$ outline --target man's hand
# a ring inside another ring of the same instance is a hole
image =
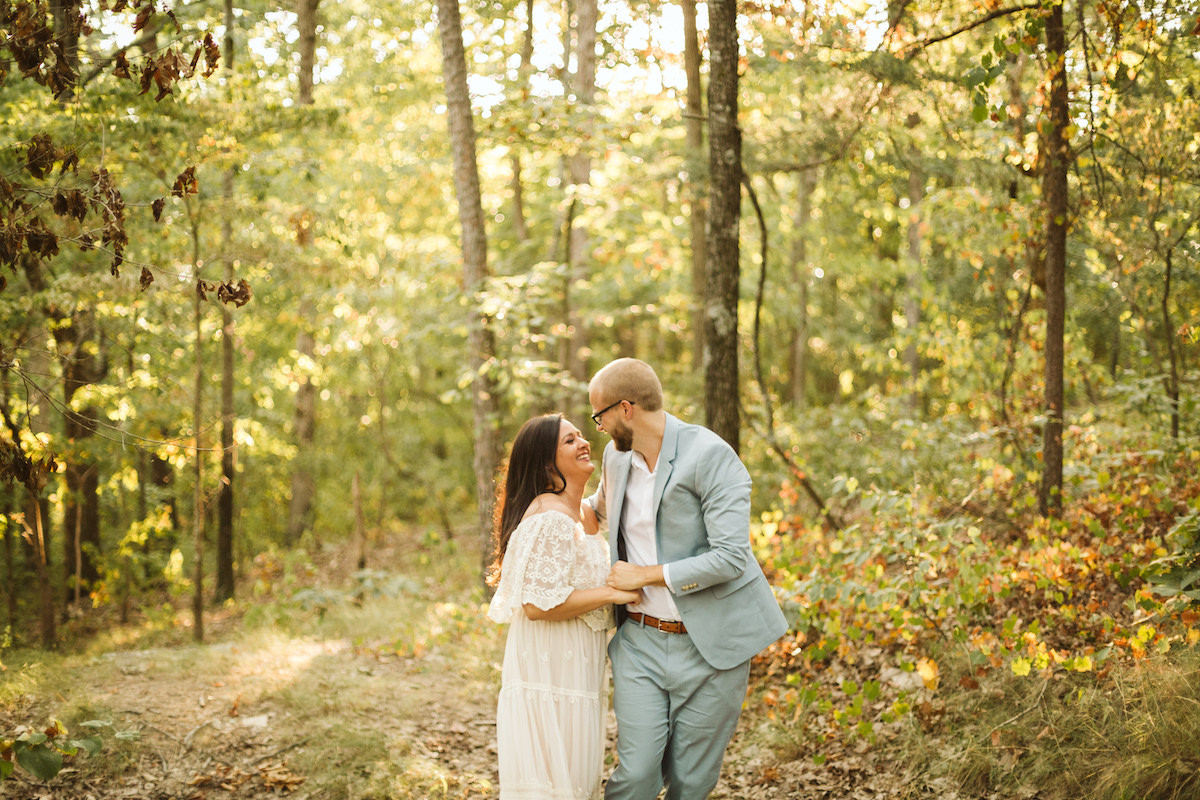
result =
[[[635,591],[647,586],[666,586],[662,570],[662,565],[652,565],[644,566],[634,565],[624,561],[617,561],[612,567],[606,582],[609,587],[629,591]]]

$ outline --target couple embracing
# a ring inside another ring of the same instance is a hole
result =
[[[617,765],[604,789],[605,800],[654,800],[665,785],[667,800],[702,800],[715,788],[727,744],[734,733],[747,688],[751,658],[786,631],[786,622],[748,542],[751,477],[732,449],[710,430],[680,421],[664,411],[662,385],[650,365],[624,357],[601,369],[588,385],[594,423],[610,436],[596,493],[583,497],[593,467],[588,440],[560,414],[536,417],[525,424],[514,441],[497,516],[499,577],[488,615],[497,622],[509,622],[497,716],[501,800],[590,800],[600,797],[608,700],[605,676],[605,645],[612,625],[618,626],[607,646],[613,677],[613,704],[618,722]],[[607,521],[607,539],[598,529]]]

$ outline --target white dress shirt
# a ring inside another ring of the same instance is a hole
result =
[[[659,563],[653,502],[655,476],[640,453],[634,451],[632,455],[632,466],[626,488],[622,510],[621,529],[625,544],[625,560],[634,565],[655,565]],[[663,572],[668,586],[647,586],[642,589],[644,599],[641,603],[627,606],[629,610],[666,620],[679,620],[680,616],[672,595],[667,565],[663,565]]]

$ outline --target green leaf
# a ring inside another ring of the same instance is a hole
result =
[[[85,751],[90,755],[94,755],[102,749],[103,743],[100,735],[95,735],[87,738],[70,740],[70,745]]]
[[[981,123],[988,117],[988,110],[986,105],[975,105],[972,110],[972,117],[975,122]]]
[[[18,750],[16,754],[18,763],[25,769],[41,780],[49,780],[53,778],[61,771],[63,764],[63,755],[56,750],[43,744],[39,744]]]
[[[112,721],[95,720],[90,720],[79,723],[81,727],[92,728],[99,729],[97,728],[112,727]]]
[[[140,732],[135,730],[118,731],[114,734],[114,738],[121,741],[126,741],[131,742],[140,740]]]
[[[11,762],[6,760],[0,759],[0,780],[4,780],[12,774],[15,769],[15,765]]]

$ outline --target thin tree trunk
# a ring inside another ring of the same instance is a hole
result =
[[[227,303],[222,303],[222,354],[221,427],[222,477],[218,500],[217,569],[214,600],[221,603],[235,596],[234,557],[234,510],[235,488],[234,435],[235,416],[234,395],[234,349],[235,327],[232,311]],[[233,185],[236,167],[229,167],[223,178],[224,211],[221,228],[222,248],[226,281],[231,285],[234,281],[234,268],[231,254],[232,242]],[[228,84],[232,85],[235,44],[233,30],[236,25],[232,0],[225,0],[225,32],[222,53]]]
[[[312,375],[306,372],[299,376],[299,387],[296,394],[293,419],[297,446],[297,455],[292,464],[291,496],[285,540],[290,546],[298,541],[310,525],[316,489],[316,481],[310,466],[310,456],[315,434],[317,392]],[[318,0],[298,0],[298,14],[305,17],[300,39],[301,59],[297,105],[311,105],[314,101],[313,92]],[[301,329],[297,336],[297,350],[302,364],[315,364],[315,352],[316,310],[307,294],[299,303],[299,322]],[[303,213],[297,223],[297,243],[303,249],[310,241],[309,216]]]
[[[461,229],[464,266],[464,289],[469,297],[477,298],[488,276],[487,245],[476,155],[476,140],[468,88],[466,61],[462,38],[462,24],[458,0],[436,0],[442,48],[450,140],[454,166],[454,179]],[[485,577],[495,555],[492,533],[493,475],[501,460],[502,443],[499,431],[499,406],[496,383],[489,370],[494,358],[494,341],[485,316],[473,305],[469,311],[467,344],[471,357],[473,424],[475,438],[474,465],[479,532],[482,542],[481,581]]]
[[[810,167],[798,172],[797,200],[795,218],[795,235],[793,240],[791,258],[791,279],[798,292],[797,306],[793,319],[790,347],[790,402],[797,408],[805,407],[808,384],[808,346],[810,318],[808,313],[810,272],[808,246],[811,227],[812,197],[816,187],[816,168]]]
[[[44,521],[39,497],[30,492],[32,502],[30,506],[34,512],[32,526],[26,521],[26,534],[33,549],[33,558],[38,585],[39,609],[39,630],[43,649],[54,649],[57,644],[57,637],[54,596],[49,570],[48,552],[46,545]]]
[[[67,410],[64,416],[64,433],[72,446],[64,470],[67,500],[64,512],[64,535],[63,539],[64,577],[68,582],[67,603],[75,602],[85,588],[100,577],[96,559],[101,551],[100,524],[98,490],[99,484],[98,465],[92,457],[83,454],[90,449],[85,443],[95,435],[99,417],[97,410],[90,405],[78,410],[73,408],[75,395],[82,389],[101,380],[107,372],[104,341],[97,341],[93,311],[77,310],[64,322],[55,327],[54,334],[62,360],[64,404]]]
[[[708,426],[738,451],[740,444],[740,427],[738,356],[739,240],[741,177],[741,137],[737,119],[738,65],[737,0],[715,0],[709,4],[710,30],[710,74],[708,92],[709,124],[710,213],[707,243],[706,338],[705,399]]]
[[[515,145],[511,150],[510,159],[512,166],[512,177],[511,181],[513,222],[515,236],[520,243],[529,240],[529,231],[524,209],[521,159],[519,151]],[[519,68],[520,87],[522,91],[528,91],[528,80],[531,69],[534,43],[534,0],[525,0],[526,20],[526,31],[521,53],[521,62]]]
[[[704,123],[703,90],[701,78],[702,55],[700,50],[696,14],[696,0],[681,0],[684,25],[684,56],[687,84],[685,113],[686,117],[687,188],[690,200],[690,225],[692,268],[692,328],[693,332],[692,353],[694,369],[698,369],[704,364],[705,338],[704,312],[707,275],[706,264],[707,234],[707,202],[705,191],[707,184],[704,166]]]
[[[1180,418],[1179,361],[1175,345],[1175,334],[1169,306],[1172,278],[1172,250],[1168,250],[1165,257],[1165,277],[1161,308],[1162,319],[1167,347],[1169,363],[1169,372],[1164,381],[1170,411],[1172,439],[1178,440],[1180,432]]]
[[[917,343],[920,325],[920,304],[923,275],[921,255],[922,243],[921,220],[922,216],[921,207],[925,189],[925,176],[915,159],[918,153],[913,152],[914,159],[909,172],[909,199],[910,203],[907,235],[908,243],[908,257],[905,300],[905,313],[907,333],[909,342],[905,349],[905,359],[909,372],[911,383],[909,398],[910,408],[914,414],[922,407],[920,389],[921,365]]]
[[[367,562],[367,538],[365,521],[362,503],[362,496],[360,482],[360,473],[357,469],[352,476],[352,495],[355,523],[355,537],[359,544],[359,555],[357,566],[359,570],[365,569]]]
[[[1045,425],[1043,433],[1043,473],[1039,496],[1039,510],[1045,516],[1057,516],[1062,508],[1063,469],[1064,361],[1066,244],[1068,223],[1068,153],[1066,131],[1069,120],[1069,102],[1065,58],[1066,48],[1063,4],[1051,1],[1046,27],[1047,48],[1050,65],[1049,125],[1044,142],[1046,153],[1043,189],[1046,206],[1046,294],[1045,389]]]
[[[309,105],[313,103],[315,79],[314,73],[317,32],[317,12],[320,0],[296,0],[298,43],[300,62],[298,81],[297,104],[302,105]]]
[[[194,557],[193,574],[193,637],[198,643],[204,639],[203,600],[204,557],[205,553],[204,533],[205,519],[203,496],[203,423],[202,419],[203,359],[202,319],[201,263],[198,222],[193,221],[192,239],[194,276],[197,284],[194,299],[194,377],[193,414],[194,440],[193,544]]]
[[[291,490],[286,541],[289,546],[297,543],[310,524],[315,491],[315,478],[309,465],[312,446],[315,434],[316,390],[312,375],[306,373],[298,376],[299,386],[296,393],[293,422],[297,446],[297,457],[293,460]],[[300,323],[303,327],[297,337],[297,349],[302,363],[312,364],[315,357],[315,338],[311,332],[314,314],[311,301],[307,297],[301,300],[299,312]],[[301,370],[302,366],[298,364],[296,369]]]
[[[590,154],[596,86],[596,43],[598,20],[598,0],[579,0],[576,22],[577,66],[575,77],[576,112],[580,120],[579,149],[568,159],[568,172],[574,195],[569,234],[568,261],[568,279],[572,288],[585,284],[590,276],[589,237],[587,226],[578,222],[586,206],[591,177],[591,159]],[[567,338],[570,343],[568,361],[564,364],[579,390],[570,392],[566,409],[578,408],[578,418],[585,418],[590,411],[583,387],[587,385],[589,367],[587,359],[589,331],[579,303],[573,302],[566,317],[573,331]]]

